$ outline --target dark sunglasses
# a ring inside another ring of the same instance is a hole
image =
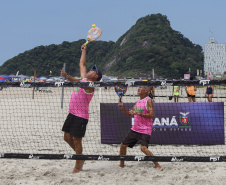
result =
[[[92,71],[96,71],[98,75],[98,70],[96,66],[96,63],[91,69]]]

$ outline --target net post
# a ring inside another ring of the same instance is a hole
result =
[[[99,103],[103,102],[102,101],[102,90],[100,86],[99,88]]]
[[[64,93],[64,87],[63,85],[62,90],[61,103],[61,109],[63,109],[63,105]],[[64,63],[63,65],[64,71],[66,67],[66,63]],[[63,78],[62,80],[64,81]]]
[[[34,70],[34,84],[35,82],[36,74],[36,70]],[[35,87],[33,87],[33,92],[32,99],[34,99],[34,95]]]

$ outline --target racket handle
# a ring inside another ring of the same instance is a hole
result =
[[[119,100],[121,103],[121,98],[122,100],[121,96]]]
[[[90,42],[86,41],[85,45],[86,45]],[[84,48],[85,47],[81,48],[84,49]]]

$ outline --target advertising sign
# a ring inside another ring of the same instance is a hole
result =
[[[190,74],[184,74],[184,79],[189,80],[190,78]]]
[[[188,144],[190,145],[195,144],[212,145],[225,144],[224,129],[224,102],[211,102],[213,103],[206,102],[202,103],[198,102],[192,103],[154,103],[154,107],[155,117],[153,120],[153,128],[151,137],[150,142],[152,144]],[[117,103],[100,103],[101,123],[101,144],[120,144],[131,128],[135,118],[126,116],[120,108],[119,108]],[[135,103],[124,103],[124,105],[127,109],[131,109]]]

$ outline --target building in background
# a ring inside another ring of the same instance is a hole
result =
[[[224,75],[222,74],[226,73],[226,43],[217,43],[213,37],[211,38],[210,38],[208,43],[205,44],[204,57],[204,74],[212,72],[211,73],[214,75]]]

